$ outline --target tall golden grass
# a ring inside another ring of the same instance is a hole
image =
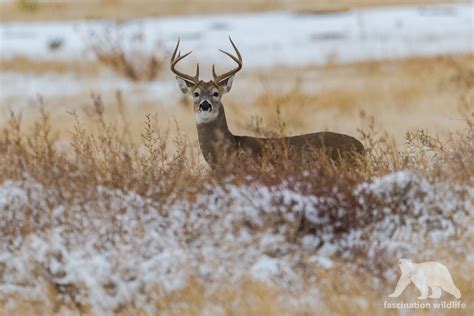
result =
[[[147,201],[145,205],[158,205],[155,211],[162,217],[170,216],[168,206],[197,203],[198,199],[219,190],[216,201],[210,200],[183,213],[188,221],[181,232],[185,244],[206,232],[196,229],[192,212],[211,219],[212,225],[220,225],[227,212],[241,212],[226,204],[220,213],[206,213],[206,208],[226,197],[227,190],[254,185],[274,193],[272,208],[262,215],[263,225],[244,219],[235,224],[235,230],[247,229],[256,240],[265,233],[277,234],[299,259],[297,267],[304,276],[301,292],[252,279],[223,280],[217,285],[193,273],[184,288],[171,292],[164,291],[158,283],[147,289],[148,304],[163,314],[180,315],[202,314],[245,315],[379,314],[392,312],[383,309],[383,302],[395,283],[383,273],[394,268],[393,254],[379,252],[369,257],[367,249],[380,232],[370,230],[385,220],[398,219],[398,225],[414,222],[415,233],[428,235],[444,223],[454,225],[455,234],[446,248],[433,242],[424,245],[451,269],[466,303],[473,302],[472,280],[473,269],[460,253],[471,246],[474,238],[465,227],[472,224],[472,194],[474,167],[474,115],[472,111],[473,55],[362,62],[349,65],[267,70],[242,75],[226,103],[230,127],[240,134],[267,135],[287,135],[326,129],[353,134],[364,143],[368,153],[354,162],[335,164],[318,153],[313,161],[296,165],[287,160],[284,152],[271,153],[260,162],[229,163],[232,174],[217,175],[204,163],[196,141],[194,121],[189,107],[168,108],[141,100],[130,100],[120,91],[104,96],[92,92],[90,99],[81,95],[66,99],[38,99],[38,113],[30,113],[25,122],[17,112],[12,112],[0,131],[0,184],[17,183],[17,188],[26,192],[26,198],[18,204],[6,205],[0,214],[0,235],[5,247],[13,253],[29,238],[46,234],[58,226],[79,235],[95,234],[82,224],[84,219],[99,218],[104,225],[111,225],[113,237],[124,240],[129,223],[118,221],[119,215],[128,211],[126,206],[115,210],[111,195],[101,193],[103,189],[136,195]],[[47,300],[36,300],[16,294],[1,294],[0,307],[9,314],[45,314],[73,312],[97,315],[94,305],[78,299],[83,284],[62,284],[48,267],[30,257],[36,268],[29,272],[33,283],[47,283]],[[309,263],[310,252],[301,249],[304,236],[320,237],[327,234],[342,249],[331,257],[334,266],[329,269]],[[317,212],[320,223],[309,221],[297,207],[297,201],[285,202],[285,195],[278,195],[282,185],[303,196],[318,197]],[[111,312],[124,315],[150,313],[132,300],[121,303]],[[70,63],[43,64],[30,61],[29,65],[39,73],[52,69],[57,73],[72,72]],[[375,182],[409,174],[408,182],[398,187],[396,180],[381,193],[370,189]],[[30,72],[23,59],[2,62],[2,67],[21,72]],[[353,230],[362,232],[361,245],[346,249],[343,243]],[[96,75],[101,66],[95,64],[85,70],[72,70],[87,76]],[[298,301],[299,295],[309,295],[316,284],[315,302]],[[466,310],[440,311],[444,314],[470,314],[472,306]],[[424,186],[427,182],[434,187],[434,194],[428,198]],[[415,209],[431,220],[417,227],[420,218]],[[45,196],[37,196],[30,183],[41,187]],[[141,221],[147,217],[135,205],[133,210]],[[0,281],[5,278],[6,265],[0,261]],[[420,251],[420,259],[425,258],[420,245],[415,245],[412,254]],[[408,289],[404,298],[416,297],[415,289]],[[52,211],[64,207],[64,215],[58,218]],[[221,239],[215,239],[216,248],[228,246]],[[132,234],[139,242],[143,227]],[[114,292],[114,283],[102,285],[110,292]],[[261,86],[253,96],[248,91],[254,86]],[[122,70],[119,62],[118,73],[137,79]],[[164,124],[174,114],[175,124]],[[466,222],[459,225],[460,215],[465,216]],[[108,243],[107,238],[99,236],[100,243]],[[447,122],[451,115],[457,120]],[[104,251],[99,244],[97,253]]]
[[[234,133],[243,135],[252,133],[251,124],[258,117],[262,124],[270,130],[278,131],[277,106],[285,123],[285,132],[289,135],[328,130],[354,135],[363,123],[363,117],[374,116],[377,130],[384,129],[394,138],[399,146],[405,145],[405,131],[420,128],[446,141],[453,131],[465,128],[464,119],[460,113],[468,112],[474,103],[472,86],[474,54],[427,57],[415,57],[393,60],[385,60],[316,67],[288,67],[245,71],[236,78],[232,92],[223,99],[230,128]],[[0,61],[0,69],[29,76],[31,72],[40,76],[45,74],[78,78],[78,84],[84,90],[71,94],[45,95],[47,109],[62,139],[67,138],[74,119],[66,112],[76,112],[87,128],[92,128],[96,118],[90,109],[89,89],[96,90],[87,82],[95,82],[105,69],[101,63],[83,63],[79,61],[56,62],[52,63],[18,58]],[[122,119],[121,111],[125,114],[133,139],[139,140],[144,116],[148,113],[159,113],[157,119],[162,126],[177,121],[182,133],[188,135],[192,143],[197,140],[194,118],[189,100],[183,98],[177,87],[175,94],[159,100],[148,93],[167,80],[174,82],[171,74],[163,66],[159,81],[150,86],[134,85],[123,93],[125,106],[120,112],[117,105],[116,91],[97,91],[105,101],[104,118],[109,122]],[[5,122],[8,108],[23,113],[23,124],[28,128],[39,112],[17,110],[29,104],[31,97],[19,90],[18,95],[3,99],[0,105],[3,116],[0,120],[0,125]],[[121,73],[117,72],[104,76],[102,80],[116,80]],[[174,125],[170,132],[174,134]]]
[[[272,186],[292,179],[304,184],[302,191],[335,199],[339,205],[350,209],[360,207],[352,194],[357,185],[399,170],[412,172],[434,183],[451,183],[472,188],[474,169],[474,125],[472,113],[465,115],[465,130],[453,135],[448,141],[442,141],[422,130],[408,131],[405,138],[407,145],[405,149],[398,148],[390,135],[376,129],[373,118],[365,118],[367,125],[359,130],[359,137],[368,149],[366,157],[351,165],[335,165],[327,160],[317,160],[306,166],[293,166],[283,161],[273,170],[259,163],[241,168],[237,165],[233,167],[233,177],[224,179],[217,177],[203,164],[197,147],[178,131],[173,140],[174,145],[169,149],[169,131],[163,128],[155,116],[148,114],[144,117],[140,139],[133,138],[125,113],[120,121],[109,123],[104,116],[104,104],[100,97],[94,94],[92,104],[95,121],[93,128],[85,128],[77,114],[71,113],[74,125],[71,129],[71,143],[66,148],[58,146],[54,125],[40,98],[40,115],[29,130],[23,130],[20,117],[12,114],[0,137],[0,181],[33,179],[56,194],[65,205],[87,199],[91,188],[104,187],[133,192],[161,204],[169,203],[175,200],[193,200],[205,183],[217,186],[233,183],[238,186],[249,181],[248,176],[264,186]],[[227,315],[303,315],[325,313],[346,315],[371,313],[378,314],[388,312],[381,307],[385,294],[370,287],[367,280],[379,274],[377,264],[364,264],[364,258],[356,255],[355,270],[347,270],[348,263],[338,258],[334,269],[308,271],[313,282],[321,275],[325,281],[320,286],[325,303],[321,310],[314,310],[314,306],[294,305],[277,299],[283,294],[278,288],[251,280],[243,280],[238,284],[221,285],[211,294],[206,294],[206,282],[198,279],[190,281],[185,289],[172,293],[162,293],[157,283],[155,306],[164,314],[183,315],[211,313]],[[17,306],[9,311],[13,314],[49,314],[67,308],[85,314],[93,314],[91,307],[72,302],[65,302],[52,282],[49,302],[37,302],[16,298]],[[2,241],[11,245],[20,235],[24,238],[47,228],[36,224],[36,218],[32,215],[31,219],[2,227]],[[329,225],[337,223],[339,233],[347,232],[356,227],[370,226],[377,218],[369,218],[364,214],[339,218],[328,204]],[[303,220],[296,225],[285,238],[290,242],[295,241],[307,234],[317,234],[320,228]],[[464,260],[449,255],[450,251],[445,249],[442,257],[452,270],[466,271]],[[463,294],[463,301],[472,302],[474,294],[470,285],[472,277],[466,276],[457,283]],[[115,312],[124,315],[147,313],[127,303]],[[363,206],[368,211],[384,201],[367,200]],[[354,301],[363,296],[369,306],[354,306]],[[270,228],[284,219],[278,217],[267,223]],[[468,315],[471,309],[452,312]],[[399,203],[411,203],[408,199]],[[461,238],[461,242],[473,242]],[[472,269],[466,268],[473,276]]]

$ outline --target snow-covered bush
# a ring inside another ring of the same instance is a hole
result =
[[[6,311],[16,310],[24,301],[39,313],[78,311],[95,314],[136,312],[172,314],[194,312],[216,314],[258,314],[273,304],[284,314],[312,311],[333,312],[335,304],[344,304],[348,311],[370,312],[378,308],[374,302],[361,301],[360,285],[369,296],[384,297],[391,291],[397,276],[397,258],[401,256],[419,260],[446,260],[454,266],[458,257],[466,267],[472,264],[472,257],[462,255],[473,252],[473,213],[474,205],[472,134],[463,135],[446,150],[438,149],[435,162],[429,166],[419,165],[411,148],[409,153],[400,152],[386,157],[387,163],[379,164],[377,152],[349,167],[314,162],[309,170],[285,168],[267,170],[255,165],[250,175],[243,169],[227,178],[216,177],[199,165],[184,140],[179,140],[175,156],[168,156],[163,135],[147,117],[142,146],[133,143],[102,121],[97,132],[89,134],[77,122],[72,141],[72,154],[56,151],[46,112],[30,137],[25,134],[14,117],[0,139],[0,303]],[[465,297],[473,296],[467,289],[473,277],[469,271],[459,283]],[[346,284],[345,278],[355,278],[360,283]],[[462,159],[450,159],[454,155],[462,155]]]

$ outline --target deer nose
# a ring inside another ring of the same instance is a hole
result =
[[[212,105],[206,100],[204,100],[199,106],[199,110],[202,111],[212,111]]]

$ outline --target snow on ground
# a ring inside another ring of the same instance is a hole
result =
[[[77,76],[70,74],[58,74],[54,73],[36,74],[27,74],[10,71],[5,71],[0,74],[0,86],[2,87],[0,93],[0,104],[8,104],[8,100],[14,101],[15,99],[27,96],[31,99],[35,99],[37,94],[48,96],[73,96],[82,95],[87,97],[90,91],[108,91],[115,92],[117,89],[128,93],[126,95],[133,98],[135,93],[141,95],[142,99],[146,96],[151,100],[162,98],[176,92],[176,80],[133,83],[111,71],[104,71],[98,75],[93,77],[85,76]]]
[[[394,283],[397,278],[396,256],[421,259],[445,257],[444,252],[428,246],[434,240],[450,253],[472,253],[472,245],[467,242],[474,234],[471,226],[474,195],[474,188],[435,184],[407,171],[399,171],[358,186],[353,193],[363,204],[356,210],[337,204],[333,197],[306,195],[295,191],[289,183],[268,187],[257,184],[212,186],[205,187],[194,201],[178,200],[165,205],[134,193],[101,187],[92,190],[87,201],[72,192],[67,205],[63,204],[58,188],[45,187],[28,177],[23,181],[7,181],[0,185],[0,238],[9,242],[0,244],[0,299],[5,299],[8,308],[14,308],[15,297],[40,300],[47,299],[47,284],[53,284],[64,300],[92,306],[94,313],[111,313],[121,306],[133,303],[135,308],[141,308],[153,314],[158,293],[166,294],[185,287],[190,276],[204,283],[209,295],[225,282],[234,285],[245,279],[258,280],[294,294],[294,303],[310,301],[319,310],[325,304],[314,295],[323,281],[310,271],[334,268],[333,259],[348,261],[346,268],[362,253],[364,265],[370,268],[377,285],[377,270]],[[313,227],[312,233],[293,239],[295,223],[306,219]],[[27,228],[32,217],[35,221],[34,231],[26,235],[11,230]],[[353,228],[343,235],[338,229],[348,217]],[[359,216],[372,218],[360,226]]]
[[[330,57],[333,61],[345,62],[364,59],[373,59],[457,52],[473,52],[473,5],[468,3],[459,4],[358,9],[345,12],[322,14],[314,14],[279,12],[251,14],[147,18],[117,23],[110,21],[83,21],[27,23],[0,23],[1,49],[3,58],[19,55],[27,56],[36,59],[77,59],[84,56],[89,32],[117,26],[126,34],[134,34],[138,31],[143,32],[144,40],[140,44],[140,50],[151,51],[158,49],[157,43],[165,46],[167,51],[171,51],[179,36],[182,40],[183,50],[194,50],[194,57],[201,61],[217,59],[217,48],[228,48],[227,36],[231,35],[243,54],[246,67],[274,66],[279,64],[292,65],[322,64]],[[62,46],[54,50],[48,47],[54,41],[63,42]]]
[[[217,290],[222,281],[233,283],[246,278],[262,281],[297,294],[295,300],[310,302],[319,308],[325,303],[317,298],[319,280],[307,271],[333,268],[337,259],[351,260],[355,253],[364,253],[374,271],[381,265],[385,277],[396,283],[396,257],[400,255],[422,259],[443,256],[436,248],[425,247],[433,242],[444,245],[447,250],[460,254],[474,252],[468,240],[473,237],[474,188],[444,183],[432,183],[413,173],[402,171],[358,185],[352,194],[359,204],[359,209],[349,208],[330,196],[304,195],[285,183],[271,188],[257,185],[209,187],[198,195],[194,201],[180,200],[164,205],[138,194],[102,187],[91,189],[88,201],[71,191],[65,202],[61,188],[45,187],[31,178],[20,181],[6,181],[0,185],[0,240],[15,239],[0,243],[0,299],[5,299],[9,308],[14,308],[15,295],[36,300],[47,299],[47,286],[53,283],[63,299],[91,305],[95,313],[109,313],[130,302],[150,312],[158,289],[166,293],[183,288],[191,276],[205,283],[207,291]],[[119,24],[123,32],[143,31],[145,40],[139,48],[144,50],[161,49],[155,44],[159,38],[167,54],[171,51],[178,36],[182,39],[183,51],[192,50],[195,59],[208,66],[211,60],[224,60],[216,48],[229,48],[226,36],[231,34],[241,50],[246,67],[324,63],[328,58],[343,62],[355,60],[455,52],[473,52],[473,7],[468,4],[441,5],[357,10],[332,14],[275,13],[133,20]],[[86,52],[87,33],[92,29],[103,29],[115,24],[109,21],[81,21],[44,23],[0,23],[0,44],[2,59],[22,55],[35,59],[56,59],[71,60],[90,57]],[[107,72],[93,78],[77,78],[72,75],[47,74],[39,76],[4,72],[0,76],[2,105],[21,91],[27,95],[73,94],[111,87],[152,93],[159,97],[177,89],[170,80],[135,84]],[[289,240],[296,223],[303,218],[317,232]],[[349,219],[355,228],[342,235],[333,230],[344,226]],[[32,218],[35,230],[30,234],[10,231],[21,227],[28,229]],[[367,217],[374,221],[370,226],[355,225]],[[49,47],[53,40],[63,45],[52,51]]]
[[[278,65],[299,65],[322,64],[328,61],[339,62],[395,57],[449,53],[474,52],[473,7],[469,4],[459,4],[397,7],[361,9],[338,13],[314,14],[279,12],[250,14],[147,18],[117,23],[112,21],[72,21],[66,22],[0,23],[0,58],[7,59],[19,55],[34,59],[74,61],[93,57],[90,51],[91,33],[95,33],[100,39],[106,35],[118,39],[126,48],[133,45],[133,51],[152,52],[167,59],[176,44],[177,37],[181,38],[182,51],[194,50],[189,60],[184,62],[186,68],[198,60],[201,64],[201,71],[204,78],[209,77],[211,64],[216,61],[218,70],[230,64],[228,59],[218,52],[218,48],[232,50],[226,36],[231,35],[242,52],[245,69]],[[77,75],[69,73],[56,73],[34,74],[5,71],[0,74],[0,116],[5,117],[9,109],[22,109],[35,102],[38,93],[48,97],[88,96],[91,90],[106,95],[113,95],[116,90],[120,90],[136,102],[174,104],[177,93],[176,85],[169,71],[153,82],[133,83],[111,71],[105,71],[98,75]],[[317,90],[316,86],[312,83],[311,90]],[[248,91],[249,87],[245,86],[242,91]],[[250,80],[249,85],[256,85]]]

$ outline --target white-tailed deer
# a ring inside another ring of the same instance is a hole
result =
[[[221,100],[222,96],[230,91],[235,74],[242,69],[242,58],[239,51],[230,37],[228,37],[236,53],[236,56],[222,50],[220,51],[228,55],[238,66],[220,75],[216,75],[215,66],[212,67],[213,79],[207,82],[199,79],[199,63],[194,76],[176,70],[176,64],[192,52],[181,55],[178,51],[180,41],[178,41],[172,56],[170,66],[171,70],[175,75],[182,93],[192,96],[196,118],[199,143],[203,155],[208,164],[213,168],[231,164],[232,159],[243,153],[257,160],[261,157],[266,148],[286,149],[290,160],[295,161],[318,150],[325,150],[333,160],[364,153],[364,146],[356,139],[347,135],[330,132],[320,132],[281,138],[258,138],[247,136],[237,136],[230,131],[227,124],[224,108]]]

